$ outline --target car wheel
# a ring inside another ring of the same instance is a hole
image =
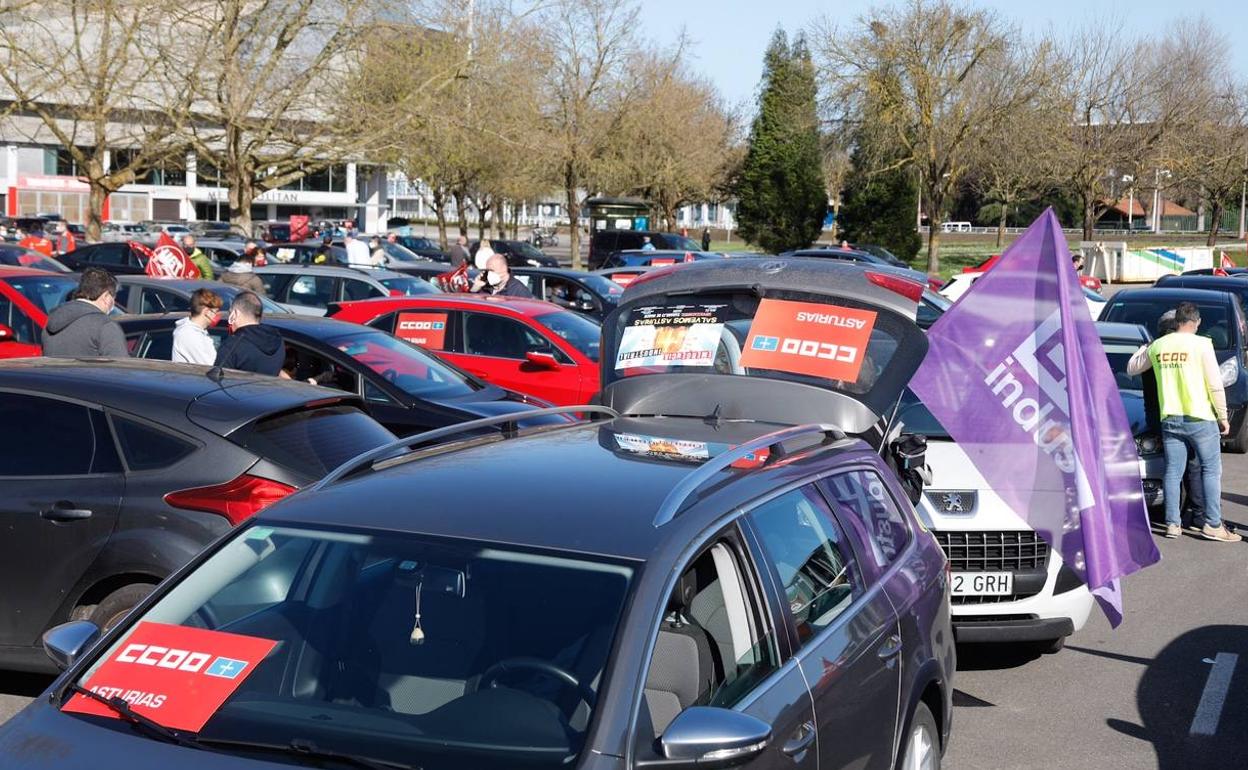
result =
[[[149,584],[131,584],[116,590],[109,594],[97,605],[93,608],[87,618],[103,631],[109,630],[121,620],[129,611],[150,594],[154,590],[154,586]]]
[[[1226,440],[1223,445],[1225,451],[1232,453],[1243,454],[1248,451],[1248,417],[1246,417],[1241,424],[1240,429],[1235,433],[1233,438]]]
[[[930,709],[921,701],[916,707],[910,726],[904,752],[898,770],[939,770],[941,761],[938,728]]]

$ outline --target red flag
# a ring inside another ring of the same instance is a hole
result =
[[[299,242],[307,239],[309,234],[309,224],[310,218],[306,215],[292,215],[289,217],[290,231],[290,242]]]
[[[136,242],[131,243],[132,248],[136,248],[147,256],[145,271],[148,276],[162,278],[200,278],[200,272],[181,247],[166,233],[162,232],[154,249],[149,249],[145,246]]]
[[[1221,268],[1232,268],[1236,267],[1233,261],[1228,257],[1224,251],[1220,252],[1221,256]]]
[[[453,270],[436,276],[434,280],[436,284],[446,292],[469,292],[471,285],[468,275],[468,265],[466,261]]]
[[[1219,267],[1212,270],[1212,275],[1216,276],[1220,276],[1225,277],[1230,275],[1224,268]]]

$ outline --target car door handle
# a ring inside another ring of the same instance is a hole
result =
[[[782,748],[783,753],[788,756],[794,757],[805,751],[814,742],[816,735],[815,727],[812,721],[807,721],[799,726]]]
[[[878,657],[882,659],[887,659],[895,656],[902,650],[902,641],[899,634],[893,634],[884,641],[877,652]]]
[[[89,509],[75,508],[72,503],[65,501],[58,501],[49,508],[40,511],[40,517],[46,520],[64,522],[87,519],[93,515],[93,511]]]

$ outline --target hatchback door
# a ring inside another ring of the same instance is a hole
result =
[[[0,392],[0,422],[6,432],[0,447],[0,531],[5,532],[0,561],[0,647],[24,647],[36,644],[41,633],[59,618],[55,615],[106,544],[117,522],[124,489],[123,471],[103,412],[75,403],[23,393]]]

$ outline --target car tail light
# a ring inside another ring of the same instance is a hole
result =
[[[244,474],[228,482],[216,485],[182,490],[169,493],[164,496],[164,501],[172,507],[208,512],[223,516],[233,525],[237,525],[269,505],[296,491],[294,487],[265,478]]]
[[[921,298],[924,286],[914,281],[893,275],[868,271],[866,275],[868,280],[875,284],[907,298],[917,303]]]

